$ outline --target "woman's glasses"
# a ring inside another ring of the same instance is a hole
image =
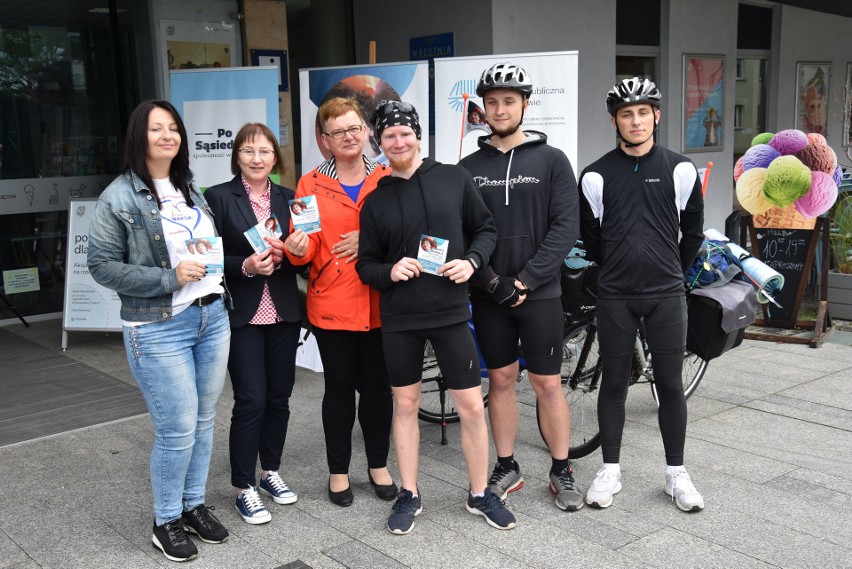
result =
[[[261,159],[265,160],[271,158],[275,154],[273,150],[269,149],[264,149],[256,150],[252,148],[244,148],[239,150],[240,153],[247,158],[252,159],[254,158],[256,154],[260,156]]]
[[[343,137],[348,133],[350,135],[354,137],[361,133],[364,128],[363,124],[358,125],[354,125],[345,129],[341,129],[333,131],[329,133],[322,133],[327,136],[333,139],[339,139]]]

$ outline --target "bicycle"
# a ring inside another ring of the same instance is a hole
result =
[[[561,381],[571,413],[570,458],[582,458],[600,447],[600,440],[597,413],[597,394],[601,371],[597,339],[594,302],[596,298],[594,285],[590,281],[596,280],[596,272],[589,270],[590,265],[584,258],[585,252],[579,243],[564,261],[562,269],[564,331]],[[459,417],[442,376],[431,346],[427,341],[425,345],[419,418],[425,422],[441,424],[442,445],[447,444],[446,425],[459,421]],[[641,328],[637,333],[629,387],[639,383],[650,383],[653,398],[657,401],[657,394],[654,385],[650,351]],[[687,351],[684,354],[683,379],[684,393],[687,398],[694,393],[706,370],[708,362]],[[479,355],[484,404],[488,404],[488,376],[471,319],[468,323]],[[519,369],[518,382],[522,381],[526,370],[523,358],[523,347],[519,345]],[[538,403],[536,403],[537,422],[541,431]]]

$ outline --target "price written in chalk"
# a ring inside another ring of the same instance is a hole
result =
[[[787,259],[798,257],[806,252],[808,246],[808,242],[795,232],[790,230],[776,229],[768,229],[764,231],[763,245],[761,248],[761,256],[764,261],[770,261],[780,257]]]

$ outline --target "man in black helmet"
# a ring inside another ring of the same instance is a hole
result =
[[[581,230],[588,258],[601,266],[596,309],[602,373],[598,405],[603,464],[586,495],[586,504],[601,508],[610,507],[614,495],[621,490],[620,449],[625,417],[625,403],[636,331],[643,324],[651,351],[659,403],[659,422],[667,461],[665,491],[682,511],[698,511],[704,508],[703,499],[692,483],[683,465],[687,410],[681,379],[687,320],[683,277],[702,245],[703,199],[698,173],[692,161],[656,144],[655,135],[660,117],[660,93],[654,83],[640,76],[621,81],[608,93],[606,105],[618,138],[618,147],[587,167],[580,176]]]
[[[552,460],[548,483],[558,509],[573,511],[583,507],[583,495],[575,483],[569,461],[570,415],[561,386],[563,316],[561,305],[560,264],[576,242],[579,232],[579,211],[576,180],[571,164],[563,152],[547,144],[546,134],[520,128],[532,91],[532,81],[524,69],[511,63],[499,63],[483,71],[476,94],[483,98],[486,120],[493,133],[479,138],[479,150],[458,163],[470,172],[497,224],[498,243],[487,265],[483,266],[472,282],[471,291],[474,325],[490,379],[488,411],[498,459],[489,482],[492,492],[503,498],[524,484],[520,468],[513,455],[518,422],[518,409],[515,389],[518,370],[518,341],[523,345],[529,378],[538,400],[541,426]]]

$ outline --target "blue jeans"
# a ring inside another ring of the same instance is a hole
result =
[[[150,472],[156,523],[160,525],[181,516],[183,512],[204,503],[205,490],[212,450],[213,432],[217,403],[223,388],[229,351],[230,333],[228,316],[223,300],[203,307],[191,306],[169,320],[123,328],[124,342],[131,371],[145,399],[156,433],[150,461]]]

